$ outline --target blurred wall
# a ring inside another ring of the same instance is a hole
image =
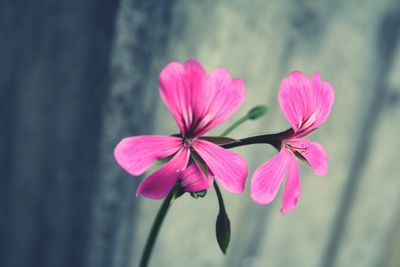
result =
[[[116,1],[0,1],[0,117],[1,133],[0,138],[1,194],[1,219],[0,266],[84,266],[82,262],[86,254],[89,225],[88,221],[98,173],[99,144],[101,139],[102,108],[107,96],[110,83],[110,58],[117,7]]]
[[[148,81],[158,74],[152,71],[153,62],[163,50],[171,5],[145,1],[132,1],[121,4],[117,1],[0,1],[0,128],[0,266],[128,266],[130,239],[120,235],[125,226],[130,232],[134,225],[134,209],[131,204],[132,192],[138,181],[124,176],[112,158],[113,147],[123,136],[151,131],[156,90],[145,90],[156,86],[154,82],[149,86]]]
[[[247,191],[241,195],[224,194],[232,225],[231,245],[226,256],[221,254],[214,239],[214,225],[217,212],[216,197],[211,189],[205,199],[195,200],[186,195],[174,204],[164,225],[153,255],[152,266],[305,266],[309,267],[370,266],[399,266],[400,232],[399,161],[400,79],[400,4],[397,0],[335,1],[161,1],[130,0],[40,1],[20,1],[2,0],[0,8],[0,266],[136,266],[152,221],[161,202],[133,197],[140,179],[125,174],[114,162],[112,152],[116,143],[125,136],[141,134],[172,134],[177,129],[157,93],[158,72],[171,60],[183,61],[190,57],[198,58],[208,70],[221,66],[243,79],[247,88],[247,99],[241,110],[227,124],[257,104],[266,104],[271,108],[268,116],[256,122],[252,122],[234,132],[231,137],[283,130],[289,126],[278,109],[276,98],[280,80],[295,68],[309,74],[316,70],[335,87],[336,100],[331,116],[323,128],[313,134],[312,139],[323,144],[329,152],[330,171],[326,177],[316,177],[309,168],[302,167],[302,195],[297,208],[285,217],[279,214],[280,196],[269,206],[260,206],[252,202]],[[251,171],[276,153],[270,147],[253,146],[236,149],[248,159]],[[224,130],[223,126],[215,130],[215,135]]]

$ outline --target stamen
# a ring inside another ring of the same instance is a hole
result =
[[[300,144],[300,146],[295,145],[291,144],[285,143],[285,146],[294,152],[299,152],[303,154],[309,154],[309,147],[305,144],[304,143]]]

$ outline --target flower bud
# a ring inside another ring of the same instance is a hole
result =
[[[216,222],[216,236],[218,244],[223,254],[226,254],[226,252],[228,248],[230,240],[230,221],[228,216],[225,210],[220,209]]]
[[[253,108],[249,111],[247,115],[250,120],[254,120],[259,118],[266,114],[268,110],[268,107],[264,105],[260,105]]]

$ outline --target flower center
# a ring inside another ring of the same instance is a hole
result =
[[[193,142],[193,140],[191,138],[185,137],[183,139],[183,146],[186,148],[190,148],[192,146]]]
[[[299,152],[303,154],[309,154],[309,148],[306,144],[302,143],[303,144],[284,143],[285,146],[293,152]]]

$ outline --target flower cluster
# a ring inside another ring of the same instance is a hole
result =
[[[213,185],[215,179],[227,192],[240,193],[244,191],[248,170],[246,162],[243,157],[227,149],[264,140],[278,149],[278,154],[257,168],[252,177],[250,192],[252,199],[259,204],[269,204],[275,197],[286,175],[281,212],[286,213],[296,206],[300,193],[300,176],[298,158],[309,164],[317,175],[325,175],[327,171],[327,153],[320,144],[312,142],[305,137],[322,125],[329,115],[334,99],[334,93],[330,83],[321,80],[319,73],[314,73],[310,80],[300,71],[291,72],[281,83],[278,99],[280,108],[290,124],[291,129],[278,134],[247,138],[237,140],[215,137],[203,136],[209,131],[226,120],[238,109],[245,99],[245,88],[241,79],[231,77],[226,69],[220,68],[208,74],[196,60],[191,59],[182,64],[175,62],[169,64],[162,71],[159,77],[160,96],[175,120],[180,133],[169,136],[137,136],[124,138],[116,147],[114,154],[119,165],[131,175],[138,176],[147,171],[157,159],[168,159],[167,163],[143,180],[139,186],[136,193],[152,199],[164,198],[178,182],[186,192],[196,192],[208,189]]]

